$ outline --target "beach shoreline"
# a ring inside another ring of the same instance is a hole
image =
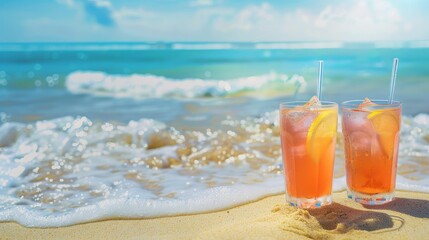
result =
[[[0,223],[0,239],[143,239],[286,239],[418,239],[423,239],[429,232],[426,227],[429,223],[429,193],[402,191],[397,191],[396,200],[385,205],[365,207],[348,199],[344,190],[333,194],[334,203],[327,207],[308,211],[297,209],[286,205],[283,194],[268,197],[224,210],[206,213],[146,219],[110,219],[64,227],[54,228],[27,228],[13,222],[6,222]]]

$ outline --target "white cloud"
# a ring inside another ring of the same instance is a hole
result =
[[[223,16],[214,22],[214,29],[217,30],[224,31],[222,32],[229,31],[242,30],[246,31],[255,29],[262,23],[266,23],[273,20],[273,16],[274,10],[269,3],[264,3],[260,5],[254,5],[246,7],[233,15],[232,20],[230,16]]]
[[[66,5],[70,7],[74,7],[75,5],[75,1],[73,0],[57,0],[58,3]]]
[[[88,0],[86,1],[91,2],[98,7],[102,7],[111,8],[112,6],[112,4],[107,0]]]
[[[366,0],[349,1],[326,5],[318,8],[280,8],[267,2],[259,4],[251,4],[240,8],[232,7],[227,5],[219,6],[217,0],[210,1],[216,6],[175,10],[171,11],[143,8],[139,7],[133,8],[125,6],[120,7],[114,6],[107,0],[56,0],[77,10],[77,19],[73,21],[58,19],[44,19],[36,25],[30,22],[39,22],[35,19],[29,20],[27,31],[23,31],[31,38],[31,33],[36,36],[38,40],[61,29],[67,28],[69,32],[74,32],[73,39],[84,41],[200,41],[346,41],[423,40],[429,38],[429,30],[426,26],[427,16],[407,16],[387,0],[380,0],[376,1]],[[71,35],[57,35],[48,37],[66,41],[71,40]],[[95,9],[84,9],[87,2],[91,3]],[[97,24],[87,24],[88,19]],[[32,31],[32,29],[43,29],[43,31]]]
[[[114,17],[124,36],[128,35],[141,40],[192,41],[355,41],[412,40],[413,34],[407,34],[415,29],[412,21],[403,17],[398,9],[386,0],[373,1],[369,0],[359,0],[352,3],[342,3],[334,5],[326,5],[318,10],[294,9],[279,9],[268,3],[264,3],[256,5],[248,5],[240,9],[215,7],[198,9],[192,12],[152,12],[141,8],[137,9],[122,8],[114,12]]]
[[[342,38],[345,40],[381,40],[394,39],[395,35],[405,30],[405,25],[403,24],[402,17],[397,9],[386,0],[371,1],[367,0],[355,1],[353,5],[344,4],[336,6],[327,6],[314,20],[316,31],[320,34],[326,33],[336,38]]]
[[[363,41],[385,40],[394,39],[404,32],[412,30],[412,24],[402,17],[398,9],[385,0],[374,1],[366,0],[359,0],[350,5],[350,2],[337,4],[334,6],[328,5],[318,11],[311,11],[302,9],[284,10],[279,10],[267,3],[256,5],[247,6],[232,15],[220,17],[214,21],[213,28],[217,31],[221,32],[224,36],[230,39],[247,40],[279,40],[283,41],[292,40],[306,40]]]
[[[213,0],[193,0],[195,1],[191,1],[190,4],[192,6],[209,6],[213,5],[214,1],[213,3]]]
[[[123,36],[130,36],[132,40],[143,41],[149,40],[150,41],[156,40],[173,41],[206,41],[215,40],[212,34],[216,34],[210,28],[210,23],[215,16],[220,16],[233,14],[233,10],[221,8],[203,8],[195,11],[191,14],[187,12],[156,12],[143,8],[130,8],[124,7],[114,11],[114,15],[113,13],[117,27]]]

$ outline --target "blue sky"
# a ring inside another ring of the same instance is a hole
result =
[[[140,1],[132,0],[42,0],[35,1],[12,0],[0,0],[0,42],[89,42],[102,41],[106,42],[119,41],[392,41],[429,40],[429,16],[426,12],[429,8],[429,1],[421,0],[358,0],[354,1],[348,0],[293,1],[183,0],[179,1],[167,0]]]

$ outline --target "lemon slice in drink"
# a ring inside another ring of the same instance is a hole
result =
[[[398,114],[396,112],[389,110],[377,110],[371,112],[367,117],[371,122],[374,129],[377,133],[381,146],[387,157],[391,158],[393,154],[395,145],[394,146],[396,134],[399,132],[400,127],[399,122],[400,122]]]
[[[337,110],[322,110],[318,115],[311,125],[308,131],[306,143],[307,151],[311,158],[315,162],[319,162],[323,155],[331,145],[335,138],[337,130]]]

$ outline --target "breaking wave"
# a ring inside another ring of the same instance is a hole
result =
[[[304,91],[307,84],[302,76],[294,75],[292,77],[282,74],[272,73],[264,75],[246,77],[228,80],[218,80],[194,79],[190,78],[186,79],[172,79],[161,76],[151,75],[141,75],[137,74],[129,75],[110,75],[103,72],[79,72],[70,73],[66,79],[65,86],[70,92],[78,94],[86,94],[124,98],[160,98],[164,97],[183,98],[197,98],[222,97],[246,94],[250,92],[256,96],[262,96],[263,92],[266,96],[280,94],[293,94]]]

